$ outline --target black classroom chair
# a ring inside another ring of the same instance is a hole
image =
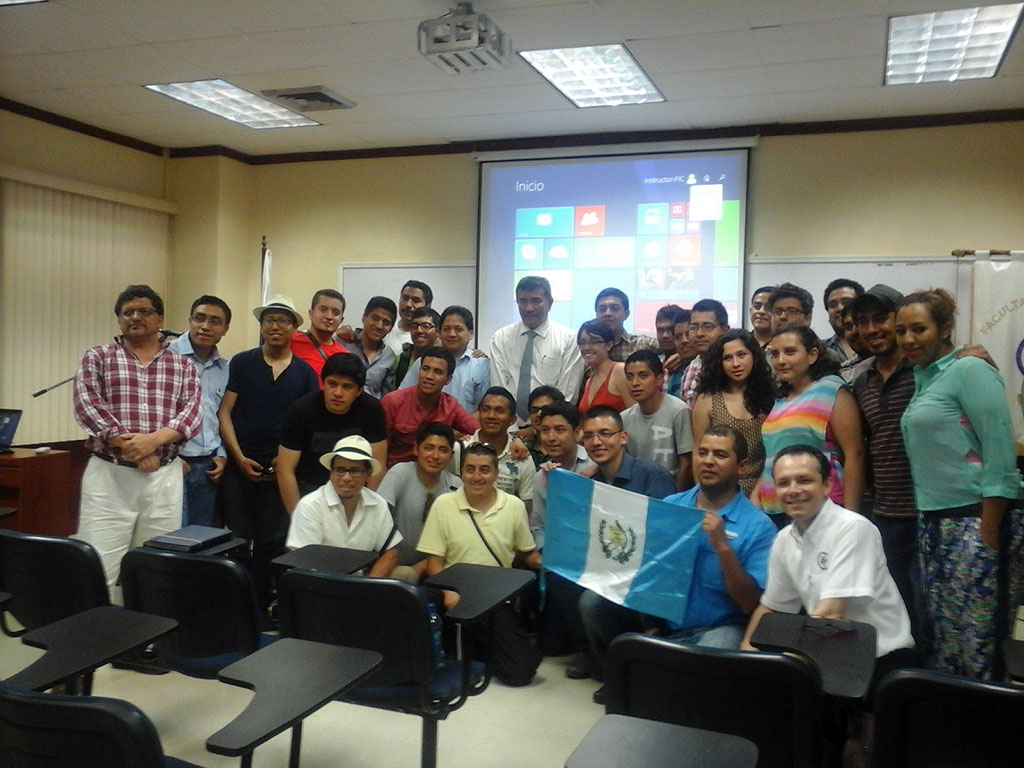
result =
[[[0,627],[7,636],[15,637],[93,607],[109,605],[109,596],[103,569],[98,553],[90,544],[76,539],[29,534],[0,529],[0,590],[10,593],[11,599],[0,615]],[[7,621],[8,612],[24,629],[13,629]]]
[[[808,660],[775,653],[752,653],[683,645],[658,638],[627,632],[610,644],[606,667],[606,713],[627,715],[745,737],[757,746],[759,768],[817,768],[821,747],[821,684],[819,670]]]
[[[349,691],[341,699],[346,702],[417,715],[422,718],[421,767],[428,768],[436,766],[438,722],[463,705],[468,697],[481,693],[487,685],[484,664],[449,659],[437,669],[431,642],[428,608],[422,592],[405,581],[293,569],[284,574],[279,585],[279,604],[282,634],[291,637],[376,651],[384,656],[383,662],[363,686]]]
[[[229,558],[136,548],[126,554],[121,563],[121,582],[126,608],[178,620],[178,628],[155,643],[154,648],[159,664],[192,677],[214,679],[220,670],[274,641],[276,637],[260,632],[256,596],[250,575],[242,565]]]
[[[948,674],[918,669],[903,669],[892,672],[883,679],[876,692],[872,765],[878,768],[1019,768],[1024,762],[1021,734],[1024,727],[1024,688],[970,679]]]
[[[4,768],[200,768],[194,764],[165,756],[154,726],[142,711],[128,702],[116,699],[18,691],[0,683],[0,754]]]
[[[0,589],[10,594],[10,598],[0,612],[0,629],[10,637],[16,637],[88,609],[110,604],[105,574],[98,552],[88,543],[77,539],[30,534],[0,529]],[[93,674],[89,673],[75,682],[68,692],[91,693]],[[17,630],[8,622],[8,613],[22,628]]]

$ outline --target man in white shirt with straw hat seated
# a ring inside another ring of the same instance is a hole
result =
[[[367,576],[388,577],[399,561],[398,545],[403,538],[395,525],[386,500],[365,486],[369,477],[379,475],[383,466],[372,454],[371,446],[365,438],[357,435],[343,438],[336,443],[333,450],[320,456],[320,463],[330,471],[330,481],[299,500],[291,519],[286,545],[290,549],[317,544],[380,552],[379,557],[369,569]]]

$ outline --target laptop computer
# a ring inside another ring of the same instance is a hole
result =
[[[23,411],[19,409],[8,409],[0,408],[0,453],[7,453],[11,452],[11,446],[13,442],[15,433],[22,415]]]

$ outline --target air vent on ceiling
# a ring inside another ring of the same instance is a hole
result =
[[[287,108],[301,113],[319,111],[342,109],[350,109],[356,106],[355,102],[345,98],[322,86],[309,86],[292,88],[265,90],[261,92],[265,97]]]

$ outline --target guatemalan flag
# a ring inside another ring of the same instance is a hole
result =
[[[547,473],[548,488],[543,566],[616,603],[643,613],[679,622],[685,614],[700,537],[705,536],[701,528],[703,512],[596,482],[559,468]]]

